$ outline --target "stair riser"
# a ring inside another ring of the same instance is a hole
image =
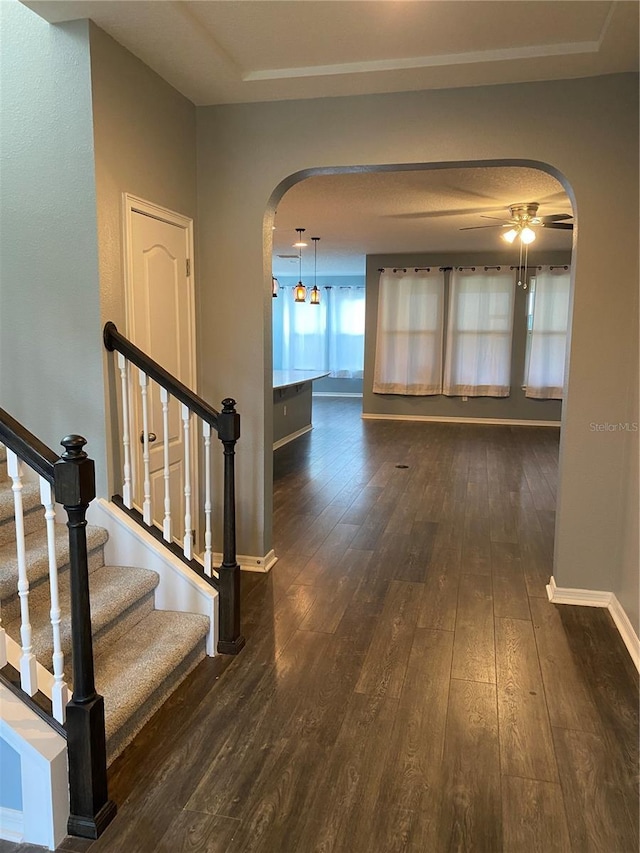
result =
[[[107,733],[107,762],[109,766],[126,747],[169,697],[206,656],[205,641],[201,640],[185,657],[180,665],[174,670],[169,678],[165,679],[137,710],[117,731],[112,734]]]
[[[6,624],[18,618],[20,614],[20,601],[17,592],[18,579],[16,575],[15,581],[16,591],[13,595],[2,600],[1,605],[2,621]],[[49,600],[49,576],[45,575],[30,584],[30,590],[29,594],[30,600],[37,595],[44,596]],[[88,553],[88,569],[90,573],[104,566],[104,549],[102,545]],[[57,570],[59,576],[63,573],[69,570],[69,563],[67,562]]]
[[[44,516],[44,508],[39,506],[23,515],[23,523],[25,536],[40,531],[44,531],[46,527]],[[16,539],[15,520],[12,516],[11,518],[0,522],[0,547]]]
[[[114,616],[112,620],[93,634],[93,646],[94,658],[106,652],[117,640],[134,627],[154,609],[154,589],[133,604],[126,610]],[[53,648],[52,631],[46,630],[46,648],[41,648],[42,638],[40,644],[34,645],[34,652],[39,663],[52,672],[52,656]],[[71,642],[68,629],[62,632],[62,641],[61,645],[64,658],[64,667],[66,680],[69,684],[72,679],[72,657]],[[20,642],[20,626],[18,621],[11,622],[3,616],[3,624],[7,627],[7,632],[16,642]],[[49,598],[47,594],[44,606],[49,607]],[[36,601],[30,601],[30,605],[35,609]]]
[[[150,613],[154,610],[154,598],[155,590],[153,590],[135,603],[110,623],[102,628],[93,638],[94,658],[104,654],[114,643],[135,626]]]

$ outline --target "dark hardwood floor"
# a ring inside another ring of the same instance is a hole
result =
[[[97,843],[67,839],[61,850],[120,853],[377,853],[475,851],[482,853],[638,853],[638,676],[607,610],[551,605],[544,589],[551,573],[558,444],[556,429],[360,420],[359,399],[315,399],[315,431],[275,452],[275,547],[280,559],[269,575],[243,574],[243,626],[248,644],[239,657],[205,660],[110,769],[111,792],[119,807],[118,816]],[[0,843],[0,851],[35,849]]]

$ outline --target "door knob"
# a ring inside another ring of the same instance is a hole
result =
[[[148,432],[148,442],[151,443],[155,442],[157,438],[157,436],[154,432],[150,432],[149,434]],[[140,434],[140,443],[144,444],[144,433],[143,430]]]

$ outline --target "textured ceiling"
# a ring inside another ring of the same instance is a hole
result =
[[[52,23],[88,17],[195,103],[202,105],[415,90],[591,76],[638,69],[638,2],[593,0],[409,0],[265,0],[184,0],[22,0],[32,9]]]
[[[500,223],[482,219],[483,214],[508,219],[509,205],[522,202],[540,202],[539,214],[572,213],[570,202],[560,183],[550,175],[535,169],[509,166],[460,169],[439,169],[315,176],[298,183],[285,194],[277,209],[273,253],[273,269],[276,276],[298,275],[299,261],[278,256],[298,254],[292,245],[297,239],[296,228],[303,226],[309,247],[303,250],[303,274],[313,271],[313,248],[311,237],[318,236],[318,274],[361,274],[365,270],[365,255],[390,253],[506,250],[507,246],[501,239]],[[572,231],[538,229],[538,240],[529,248],[533,258],[536,248],[571,250]],[[493,224],[499,227],[467,231],[460,228]],[[518,249],[511,247],[516,259]]]

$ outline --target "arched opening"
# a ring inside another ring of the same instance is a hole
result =
[[[331,301],[333,288],[362,286],[368,300],[362,345],[366,352],[359,384],[364,418],[376,418],[512,424],[522,426],[561,423],[562,404],[556,391],[533,394],[526,384],[532,343],[536,272],[560,269],[565,280],[551,314],[568,316],[572,239],[573,209],[570,191],[553,168],[537,163],[494,162],[396,166],[373,169],[308,170],[285,181],[275,190],[265,221],[265,245],[274,244],[273,257],[265,258],[280,285],[279,296],[270,302],[282,316],[284,306],[288,322],[274,325],[274,367],[281,368],[283,348],[290,355],[296,346],[283,347],[283,335],[291,333],[295,314],[303,321],[299,331],[302,341],[309,328],[318,335],[333,333],[325,324],[320,333],[309,321],[320,313],[310,304],[294,306],[291,289],[299,276],[299,250],[291,247],[298,226],[322,237],[321,287],[328,282],[325,298]],[[375,393],[372,389],[376,344],[379,269],[441,269],[444,282],[443,357],[451,302],[452,269],[474,267],[509,268],[514,277],[513,319],[508,394],[503,397],[432,394]],[[512,205],[538,202],[535,242],[532,246],[511,245],[500,239],[513,215]],[[330,369],[333,375],[315,383],[321,394],[336,395],[358,393],[347,365],[303,362],[298,366]],[[291,412],[291,401],[278,405],[274,397],[275,447],[288,439],[282,411]],[[565,342],[552,356],[564,364]],[[303,271],[316,280],[305,256]],[[546,344],[554,333],[558,343],[560,328],[547,333]],[[330,351],[317,346],[314,356]],[[542,303],[542,284],[537,299]],[[543,327],[537,340],[544,338]]]

